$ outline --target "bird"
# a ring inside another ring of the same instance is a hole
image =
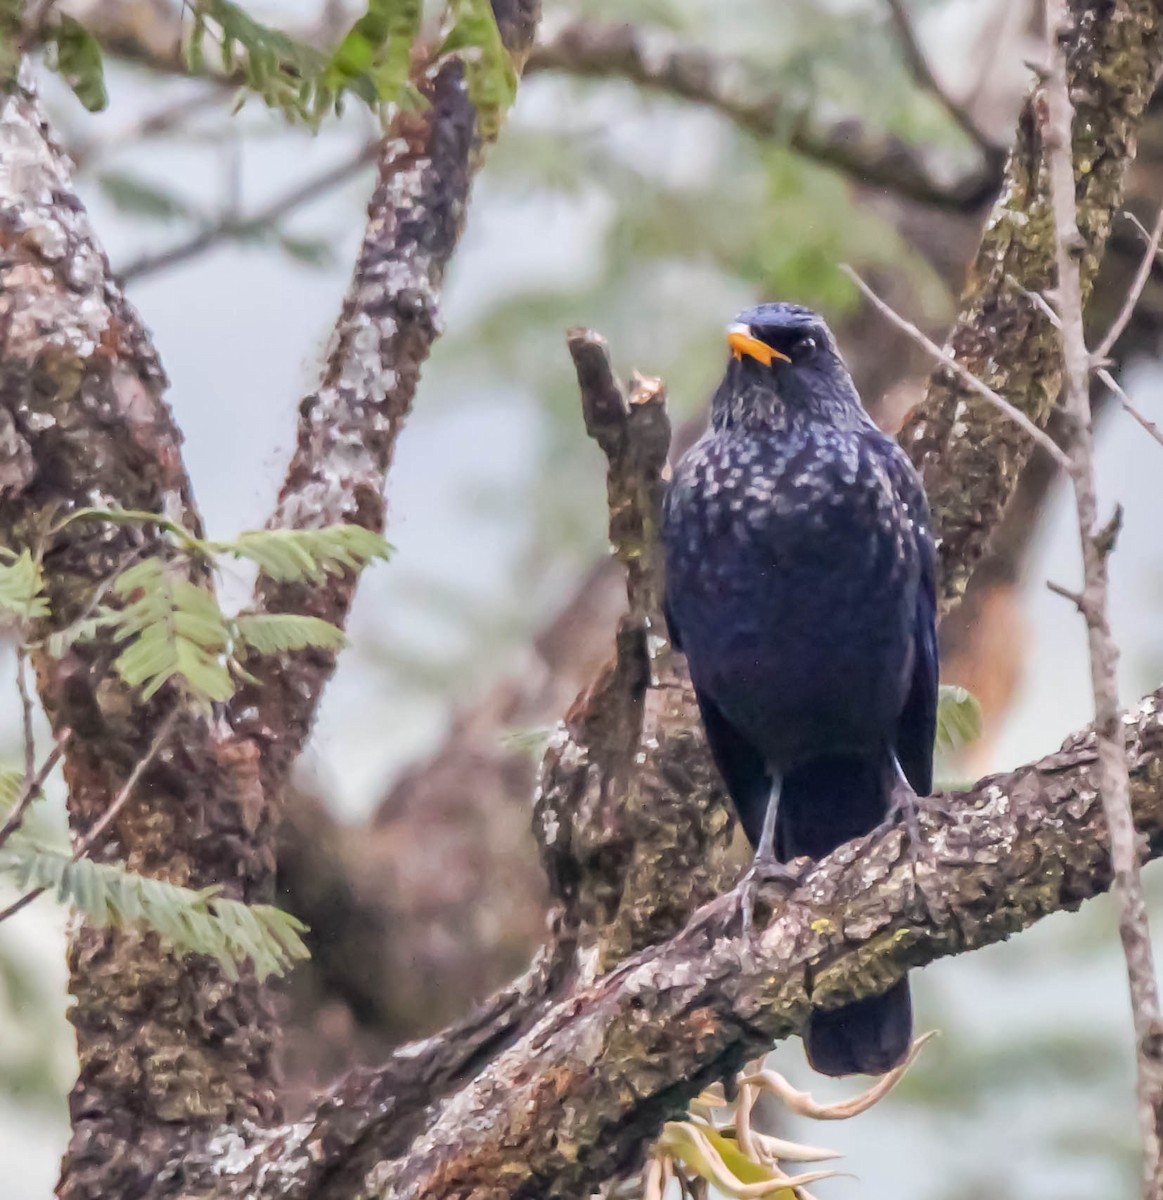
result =
[[[798,305],[778,301],[746,309],[729,325],[727,371],[713,396],[708,430],[675,465],[663,507],[664,614],[672,646],[685,654],[709,748],[756,858],[743,883],[745,931],[757,880],[766,873],[798,879],[785,865],[805,856],[814,861],[898,815],[899,805],[915,833],[916,797],[931,793],[938,689],[934,544],[924,486],[903,449],[868,417],[830,329],[818,313]],[[912,1008],[907,976],[881,995],[811,1014],[803,1033],[809,1063],[826,1075],[883,1074],[905,1060],[912,1041]]]

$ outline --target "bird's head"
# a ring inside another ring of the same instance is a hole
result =
[[[761,424],[773,419],[781,423],[798,413],[835,423],[862,416],[862,409],[848,370],[839,354],[833,336],[820,315],[805,307],[787,303],[766,303],[742,311],[726,331],[732,359],[715,404],[725,410],[723,415]]]

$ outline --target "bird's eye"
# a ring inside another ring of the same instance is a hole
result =
[[[792,352],[796,358],[806,358],[812,355],[816,351],[818,344],[816,339],[809,334],[797,340]]]

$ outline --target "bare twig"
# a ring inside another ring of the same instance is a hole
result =
[[[1074,117],[1061,38],[1069,20],[1065,0],[1052,0],[1046,17],[1050,56],[1043,134],[1049,157],[1051,202],[1056,234],[1057,294],[1064,376],[1063,403],[1070,420],[1067,434],[1083,559],[1084,579],[1081,608],[1087,627],[1094,699],[1099,788],[1108,829],[1120,934],[1127,966],[1137,1047],[1138,1108],[1144,1152],[1142,1187],[1143,1200],[1157,1200],[1163,1192],[1159,1132],[1163,1119],[1163,1028],[1147,913],[1141,887],[1138,847],[1131,806],[1126,737],[1118,706],[1117,648],[1108,623],[1108,542],[1098,530],[1092,429],[1090,421],[1089,386],[1092,361],[1085,342],[1079,256],[1084,244],[1077,226],[1075,180],[1072,151]],[[1137,277],[1119,320],[1126,322],[1136,289],[1143,285]]]
[[[1091,354],[1091,363],[1100,365],[1105,363],[1111,350],[1127,326],[1149,279],[1160,249],[1160,242],[1163,237],[1163,205],[1159,210],[1152,230],[1148,233],[1135,218],[1135,223],[1147,238],[1147,246],[1137,271],[1119,312],[1105,336]]]
[[[101,818],[90,828],[76,846],[72,857],[74,862],[85,856],[101,835],[117,817],[135,790],[146,770],[151,766],[166,742],[182,710],[176,705],[159,725],[145,754],[136,764],[120,790]]]
[[[22,623],[19,640],[16,649],[16,682],[20,700],[22,723],[22,735],[25,779],[30,780],[35,773],[36,751],[34,720],[34,707],[27,680],[27,652],[24,640],[24,628]]]
[[[156,758],[170,734],[181,711],[181,707],[175,707],[161,722],[147,751],[137,763],[105,813],[76,845],[71,858],[74,863],[83,858],[124,807],[135,790],[143,775]],[[20,897],[0,912],[0,923],[21,911],[47,890],[44,886],[34,888]],[[63,736],[42,768],[46,777],[64,746],[67,736]],[[4,830],[0,830],[0,846],[4,839]],[[33,794],[39,790],[39,783],[33,790]]]
[[[130,262],[117,273],[122,282],[129,283],[192,258],[225,240],[252,235],[267,229],[299,208],[341,185],[375,160],[378,142],[368,142],[353,156],[298,184],[248,216],[231,213],[200,231],[188,239],[162,251],[144,255]]]
[[[886,0],[906,63],[918,84],[933,95],[957,124],[987,156],[997,155],[999,149],[979,127],[967,107],[955,99],[937,77],[919,41],[903,0]]]
[[[21,791],[10,813],[0,828],[0,847],[4,846],[13,833],[20,827],[28,807],[41,793],[44,784],[62,756],[71,731],[65,730],[38,770],[26,771]]]
[[[842,264],[840,268],[856,285],[864,295],[882,314],[926,351],[929,355],[955,372],[965,385],[992,404],[1025,432],[1050,455],[1062,467],[1069,468],[1070,460],[1058,444],[1026,415],[978,378],[948,352],[929,339],[920,329],[899,314],[872,290],[862,278],[847,264]]]
[[[1163,431],[1143,414],[1129,397],[1125,391],[1106,368],[1099,368],[1096,373],[1098,379],[1107,387],[1120,403],[1126,412],[1151,436],[1159,443],[1163,445]]]

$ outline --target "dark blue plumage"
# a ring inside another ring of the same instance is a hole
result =
[[[752,844],[786,862],[801,855],[819,859],[847,840],[867,833],[887,817],[898,768],[918,795],[931,791],[937,684],[935,557],[922,485],[902,449],[869,420],[826,326],[817,314],[792,304],[767,304],[742,312],[728,334],[735,355],[713,400],[711,427],[677,466],[665,500],[666,614],[673,641],[687,656],[711,750]],[[813,1017],[804,1038],[812,1064],[828,1074],[887,1071],[905,1056],[911,1037],[911,1010],[906,980],[882,996]],[[772,798],[777,798],[773,847],[762,846],[765,816]]]

